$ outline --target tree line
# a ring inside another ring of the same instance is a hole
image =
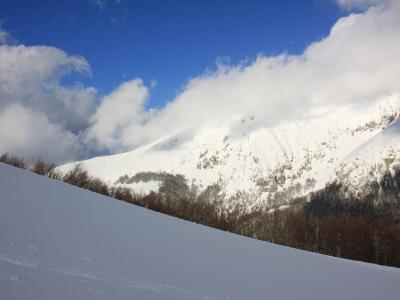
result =
[[[121,182],[129,182],[140,176],[149,180],[156,175],[161,182],[160,191],[141,196],[125,186],[110,186],[101,180],[91,176],[79,163],[66,173],[61,174],[55,170],[55,165],[39,160],[32,165],[28,165],[20,158],[5,154],[0,157],[0,161],[24,169],[82,188],[120,200],[183,219],[238,234],[274,243],[305,250],[339,257],[385,265],[400,267],[400,223],[399,204],[400,168],[389,178],[383,176],[385,191],[379,190],[379,194],[366,196],[366,199],[347,199],[340,185],[332,184],[321,190],[310,195],[308,199],[302,198],[292,201],[293,206],[283,209],[274,209],[258,208],[249,212],[239,201],[227,210],[217,184],[209,186],[198,194],[193,186],[189,186],[186,179],[181,175],[143,173],[134,178],[122,177]],[[391,204],[383,204],[386,196]]]

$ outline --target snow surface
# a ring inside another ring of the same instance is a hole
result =
[[[322,299],[364,299],[399,299],[400,289],[400,270],[392,268],[334,258],[280,246],[243,237],[170,217],[55,181],[0,163],[0,299],[189,299],[294,299],[299,300]]]

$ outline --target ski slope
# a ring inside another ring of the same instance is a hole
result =
[[[0,300],[25,299],[274,299],[279,300],[342,299],[400,299],[400,269],[391,268],[334,258],[292,249],[247,238],[184,221],[128,204],[18,169],[0,163]]]

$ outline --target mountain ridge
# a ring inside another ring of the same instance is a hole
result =
[[[361,109],[356,109],[349,105],[323,108],[310,112],[308,118],[282,122],[273,126],[268,125],[268,121],[258,119],[256,115],[236,116],[222,125],[211,124],[196,131],[189,127],[173,133],[125,153],[93,158],[60,166],[58,170],[66,172],[79,162],[91,175],[101,178],[111,185],[122,184],[131,188],[139,193],[147,193],[160,187],[160,180],[134,181],[128,184],[118,180],[123,176],[133,177],[137,174],[145,172],[179,174],[185,176],[189,185],[194,186],[200,191],[204,191],[207,187],[216,184],[221,185],[221,191],[228,205],[230,200],[241,201],[250,208],[263,206],[269,208],[288,204],[291,200],[321,189],[329,183],[337,181],[355,190],[362,190],[371,169],[389,159],[392,167],[400,162],[400,157],[395,153],[400,151],[400,143],[396,142],[400,134],[399,118],[400,106],[400,97],[396,95],[388,95]],[[375,149],[373,161],[370,156],[362,158],[365,147]],[[379,137],[386,140],[386,144],[379,143]],[[379,168],[378,172],[385,172],[391,169]],[[378,174],[375,179],[380,180]],[[378,142],[372,143],[375,138]]]

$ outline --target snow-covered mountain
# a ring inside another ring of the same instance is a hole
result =
[[[271,207],[287,204],[293,198],[306,195],[310,192],[323,188],[327,183],[337,181],[350,186],[354,194],[363,190],[363,185],[372,180],[378,180],[384,172],[388,172],[400,163],[400,126],[398,122],[400,110],[400,95],[388,95],[379,99],[367,102],[363,108],[344,105],[319,108],[300,118],[294,118],[271,125],[268,120],[261,119],[256,115],[234,116],[223,124],[211,124],[200,129],[186,128],[142,145],[127,153],[98,157],[80,162],[93,176],[99,177],[110,184],[115,184],[121,176],[127,175],[131,177],[140,172],[164,172],[183,175],[201,190],[212,184],[220,184],[226,201],[241,201],[249,207],[264,205]],[[140,176],[136,176],[128,185],[137,192],[147,193],[158,188],[160,183],[155,179],[140,180]],[[58,169],[65,172],[78,162],[60,166]]]
[[[289,248],[255,240],[177,219],[84,190],[0,163],[0,299],[232,299],[364,299],[398,299],[400,274],[399,269],[340,259]]]
[[[395,171],[400,170],[400,121],[397,120],[382,130],[374,136],[358,147],[346,157],[343,161],[335,170],[334,179],[347,187],[347,192],[356,197],[365,192],[365,188],[373,186],[382,181],[384,176],[394,175]]]

